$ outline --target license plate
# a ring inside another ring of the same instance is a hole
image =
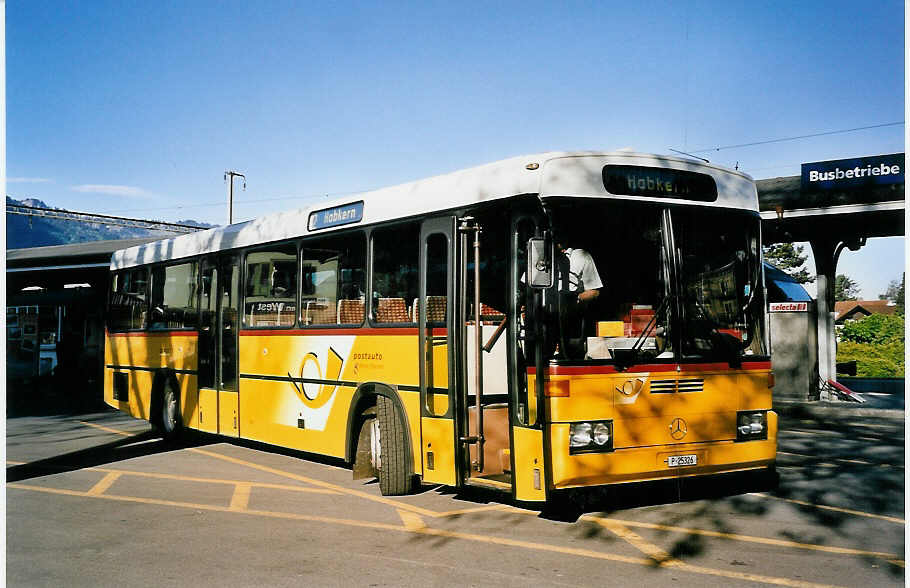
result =
[[[668,456],[668,467],[675,467],[692,466],[697,465],[697,455],[693,454],[689,455],[684,455]]]

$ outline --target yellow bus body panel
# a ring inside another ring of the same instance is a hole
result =
[[[417,387],[417,337],[413,334],[394,335],[312,334],[271,334],[266,330],[240,336],[239,356],[240,388],[239,412],[241,437],[266,443],[343,458],[346,453],[348,418],[354,393],[360,384],[370,382],[386,384],[393,388],[403,386]],[[419,403],[417,391],[400,391],[399,396],[404,407],[411,438],[415,472],[421,472]],[[289,377],[306,381],[288,381]]]
[[[544,463],[543,438],[543,431],[539,429],[513,427],[515,467],[514,478],[515,499],[522,501],[546,501],[546,489]]]
[[[446,418],[422,418],[422,437],[423,443],[422,452],[424,457],[423,480],[429,483],[435,483],[454,486],[456,482],[455,457],[453,449],[455,436],[454,431],[454,420]],[[427,461],[429,452],[433,452],[433,469],[429,468]]]
[[[765,467],[774,462],[776,454],[777,416],[771,410],[771,390],[768,386],[768,368],[733,371],[726,369],[707,369],[702,371],[668,372],[625,372],[621,373],[549,376],[546,386],[559,391],[569,390],[569,396],[548,397],[552,417],[550,427],[554,487],[558,488],[637,481]],[[569,455],[569,432],[570,422],[613,420],[613,452]],[[768,410],[768,440],[736,442],[736,413],[743,410]],[[696,454],[699,466],[667,469],[667,455]],[[674,438],[672,424],[682,418],[686,431],[682,437]]]
[[[568,444],[569,436],[569,423],[551,424],[550,429],[553,456],[560,456],[553,459],[553,482],[555,487],[562,488],[654,480],[688,476],[713,474],[768,467],[774,463],[776,455],[777,414],[768,412],[768,440],[738,442],[724,441],[620,449],[607,453],[592,453],[570,456]],[[684,468],[668,468],[667,458],[672,455],[693,455],[697,455],[698,465]]]
[[[192,371],[197,370],[197,336],[195,332],[178,332],[170,331],[158,333],[152,331],[145,333],[107,336],[105,344],[104,399],[107,404],[137,418],[148,420],[150,416],[150,402],[155,369],[162,368]],[[189,422],[194,400],[191,392],[196,386],[196,375],[177,373],[176,377],[181,393],[181,409],[185,422]],[[128,401],[114,400],[113,376],[114,372],[128,373]]]

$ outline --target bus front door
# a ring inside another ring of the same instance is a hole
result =
[[[421,228],[418,315],[419,341],[419,367],[421,430],[421,445],[423,481],[455,486],[460,482],[460,462],[455,401],[460,380],[456,375],[455,360],[457,330],[456,325],[454,243],[455,217],[444,217],[425,220]]]
[[[202,265],[201,309],[198,356],[198,377],[199,387],[198,406],[195,425],[201,430],[233,437],[239,436],[239,415],[237,361],[239,314],[239,258],[235,255],[205,258]]]

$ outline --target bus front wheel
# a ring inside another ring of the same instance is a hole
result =
[[[179,437],[182,430],[182,422],[179,407],[179,396],[172,384],[168,384],[164,388],[162,396],[160,422],[160,431],[165,441],[174,441]]]
[[[409,493],[412,487],[412,479],[409,472],[407,460],[407,437],[404,427],[404,423],[392,400],[384,396],[377,396],[377,418],[379,426],[379,439],[374,441],[374,446],[379,445],[379,478],[381,494],[387,496],[404,495]]]

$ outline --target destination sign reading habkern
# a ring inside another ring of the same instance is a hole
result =
[[[905,157],[903,153],[827,161],[802,164],[801,189],[807,191],[850,189],[881,185],[898,184],[904,182]]]
[[[604,186],[609,193],[617,195],[642,196],[712,202],[717,200],[717,185],[710,175],[683,170],[640,166],[606,165],[602,172]]]
[[[353,203],[313,212],[309,215],[308,222],[308,229],[311,231],[360,222],[363,217],[363,209],[364,205],[363,201]]]

